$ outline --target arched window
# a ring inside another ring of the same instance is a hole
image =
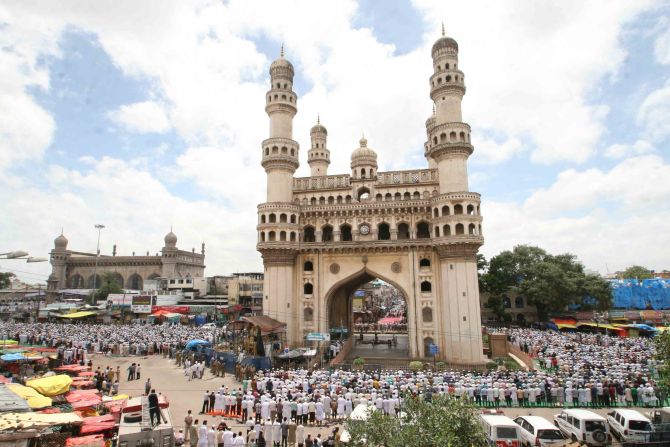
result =
[[[265,224],[266,222],[266,217],[263,213],[261,216],[261,224]]]
[[[323,196],[319,198],[319,204],[323,205],[324,204],[326,203],[325,196],[324,198]]]
[[[388,224],[386,223],[380,223],[378,226],[378,240],[389,240],[390,238],[390,228]]]
[[[317,203],[317,199],[314,197],[313,196],[310,200],[310,205],[316,205]]]
[[[460,132],[459,137],[460,135],[460,140],[463,141],[465,141],[465,134],[464,132]]]
[[[463,207],[461,204],[457,204],[455,205],[454,206],[454,214],[458,215],[463,214]]]
[[[336,199],[332,196],[329,196],[328,199],[328,204],[334,204],[335,200]]]
[[[283,213],[281,214],[280,215],[280,223],[286,223],[287,221],[287,215]]]
[[[457,137],[457,135],[455,131],[451,131],[449,137],[450,135],[450,141],[456,141]]]
[[[296,222],[296,215],[294,214],[293,213],[290,217],[290,223],[295,224]]]
[[[401,240],[405,240],[410,238],[409,229],[409,225],[406,223],[400,223],[398,226],[398,239]]]
[[[122,276],[118,272],[114,272],[112,276],[114,281],[119,288],[123,288],[124,286],[124,280]]]
[[[322,242],[332,242],[333,240],[333,227],[329,225],[325,225],[322,229]]]
[[[142,290],[142,279],[140,275],[135,273],[130,276],[128,280],[128,288],[134,290]]]
[[[271,243],[272,242],[276,240],[276,235],[275,231],[270,231],[268,235],[268,239]]]
[[[260,234],[260,238],[261,242],[265,242],[266,238],[265,236],[265,232],[261,232]]]
[[[430,307],[424,307],[422,310],[422,319],[424,323],[432,323],[433,319],[433,315],[432,308]]]
[[[296,233],[292,231],[290,234],[290,241],[295,242],[296,240]]]
[[[351,203],[352,198],[351,195],[347,195],[346,197],[345,195],[345,203]]]
[[[400,192],[396,192],[398,193],[395,193],[394,198],[395,201],[398,201],[402,200],[402,196]]]
[[[450,236],[451,234],[451,229],[450,225],[446,224],[443,227],[443,236]]]
[[[310,226],[306,226],[303,230],[303,242],[315,242],[315,231],[314,227]]]
[[[411,194],[409,192],[405,192],[403,196],[403,199],[406,200],[410,200],[411,198]]]
[[[434,216],[435,218],[439,217],[439,210],[440,209],[436,208],[434,210]]]
[[[313,320],[313,310],[311,307],[308,307],[304,308],[304,321],[307,322],[312,322]]]
[[[361,174],[361,178],[366,178],[366,172],[365,168],[361,168],[360,172]]]
[[[352,228],[349,224],[344,224],[340,226],[340,240],[343,241],[352,241]]]
[[[272,212],[269,216],[269,222],[271,223],[275,223],[276,221],[276,215],[273,213]]]
[[[303,287],[303,291],[305,295],[311,295],[313,292],[313,286],[311,283],[307,282],[308,283],[305,283]]]
[[[310,261],[305,261],[303,266],[303,270],[306,272],[309,271],[309,272],[313,271],[313,263]]]
[[[377,202],[381,202],[383,199],[383,197],[381,193],[377,193],[375,199]]]
[[[519,308],[524,308],[524,300],[522,296],[517,296],[515,299],[515,307],[521,309]]]
[[[419,263],[419,266],[422,267],[430,267],[431,264],[430,260],[426,258],[422,258]]]
[[[511,301],[509,297],[505,296],[503,296],[503,307],[507,309],[510,309],[511,307]]]
[[[412,196],[413,199],[416,200],[421,199],[421,193],[417,191],[415,191]]]
[[[467,207],[467,214],[470,215],[474,215],[475,213],[475,207],[471,204],[470,203]]]
[[[459,223],[459,224],[456,225],[456,235],[463,235],[464,233],[464,225]]]
[[[421,292],[431,292],[432,290],[432,284],[428,281],[422,281],[420,287]]]
[[[386,193],[384,197],[384,200],[387,201],[391,201],[392,199],[392,195],[390,193]]]
[[[281,231],[280,234],[280,241],[286,241],[286,233],[285,231]]]
[[[75,274],[75,275],[71,277],[69,282],[70,288],[78,289],[79,288],[83,288],[84,286],[84,280],[82,276],[78,274]]]
[[[446,205],[442,207],[442,215],[445,216],[450,215],[450,210],[448,206]]]
[[[435,226],[434,231],[435,237],[440,237],[440,230],[439,226]]]
[[[468,229],[468,233],[471,235],[475,235],[476,233],[476,225],[474,223],[470,223]]]
[[[358,199],[358,201],[361,201],[369,199],[370,195],[370,191],[369,188],[365,187],[363,187],[359,189],[357,193]]]
[[[417,238],[430,238],[430,233],[428,224],[425,222],[419,222],[417,225]]]

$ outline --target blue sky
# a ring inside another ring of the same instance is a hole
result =
[[[430,46],[439,35],[440,22],[460,44],[460,68],[465,72],[468,91],[463,101],[464,120],[472,126],[475,152],[469,163],[471,188],[482,194],[487,257],[519,243],[534,243],[555,252],[575,252],[588,267],[602,272],[637,263],[658,269],[670,268],[663,246],[670,244],[668,143],[670,136],[670,9],[664,1],[538,3],[536,8],[521,8],[514,2],[464,4],[429,0],[401,1],[284,2],[195,0],[191,2],[116,2],[110,11],[108,2],[52,2],[49,9],[33,1],[0,6],[0,21],[5,31],[1,53],[0,120],[1,196],[11,217],[0,225],[0,248],[27,249],[36,256],[46,256],[62,226],[73,250],[93,250],[96,223],[104,221],[103,252],[117,242],[120,253],[158,251],[171,224],[185,249],[208,243],[208,275],[261,269],[260,256],[255,251],[255,204],[263,201],[265,185],[258,149],[269,128],[262,101],[268,82],[267,70],[283,42],[296,70],[295,89],[300,98],[293,136],[302,145],[302,165],[297,175],[307,175],[308,131],[318,113],[328,129],[333,173],[348,172],[348,158],[363,131],[379,155],[380,169],[423,168],[424,121],[432,111],[427,84],[431,69]],[[17,266],[0,262],[0,268],[17,270],[28,280],[44,280],[49,265]]]

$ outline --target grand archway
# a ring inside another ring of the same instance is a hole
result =
[[[407,358],[409,354],[408,329],[408,312],[407,297],[400,286],[384,279],[372,272],[365,269],[334,285],[325,297],[327,329],[332,340],[345,340],[352,339],[352,352],[348,355],[350,359],[360,356],[368,359],[377,357],[394,358]]]

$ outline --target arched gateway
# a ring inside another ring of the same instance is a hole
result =
[[[292,122],[297,110],[297,96],[292,89],[294,68],[282,55],[270,65],[271,87],[266,96],[266,111],[270,118],[270,137],[262,143],[262,164],[267,174],[267,201],[258,206],[258,249],[262,254],[265,268],[264,313],[287,324],[287,337],[290,345],[301,345],[308,332],[328,332],[334,324],[351,326],[350,295],[358,287],[376,277],[396,287],[406,299],[409,353],[412,358],[428,357],[430,344],[438,345],[438,358],[455,363],[483,362],[476,254],[483,241],[481,229],[480,194],[468,191],[467,160],[473,150],[470,140],[470,127],[461,119],[461,101],[465,91],[463,72],[458,69],[458,45],[453,39],[442,36],[432,47],[434,73],[430,79],[434,113],[426,122],[427,137],[424,154],[428,163],[428,168],[405,171],[377,172],[377,156],[363,137],[351,157],[351,174],[327,175],[330,159],[326,129],[319,121],[311,130],[311,147],[308,152],[311,177],[293,178],[299,163],[299,144],[292,139]]]

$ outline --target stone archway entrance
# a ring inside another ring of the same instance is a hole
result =
[[[400,358],[405,359],[409,357],[409,342],[407,320],[408,301],[407,296],[399,285],[383,280],[380,276],[364,269],[358,273],[334,285],[325,297],[327,329],[333,340],[353,338],[353,346],[350,359],[360,356],[368,359],[375,358]],[[375,301],[373,296],[365,296],[367,288],[370,295],[374,295],[374,288],[382,289],[386,292],[390,289],[395,292],[395,296],[402,298],[404,311],[400,318],[402,323],[397,325],[385,324],[378,324],[391,309],[386,309],[382,312],[376,312],[377,302],[370,306],[370,315],[366,320],[360,316],[366,312],[353,307],[355,303],[359,306],[370,298]],[[356,293],[364,295],[357,297]],[[358,325],[356,320],[358,316]]]

